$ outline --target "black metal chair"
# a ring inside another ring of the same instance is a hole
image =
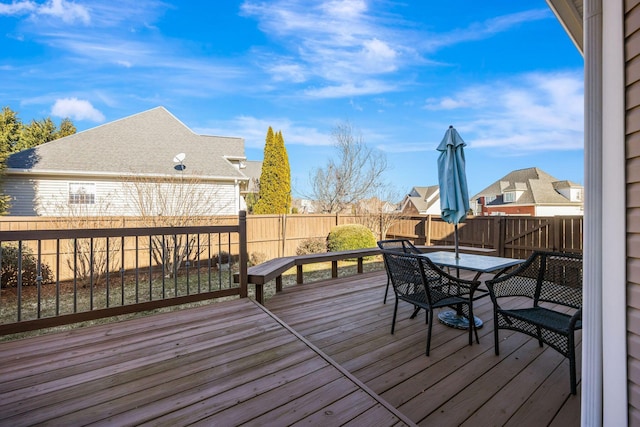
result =
[[[407,253],[419,254],[422,252],[412,244],[409,240],[405,239],[389,239],[387,240],[382,240],[377,242],[378,247],[383,250],[389,250],[402,252]],[[388,274],[388,278],[386,286],[384,299],[383,303],[386,304],[387,297],[390,284],[390,278]],[[386,262],[385,267],[386,269]]]
[[[582,328],[582,287],[583,267],[581,255],[555,252],[534,252],[525,262],[508,274],[486,282],[494,307],[494,326],[495,354],[499,356],[499,329],[506,329],[524,333],[532,337],[537,338],[541,347],[545,343],[569,359],[571,393],[576,395],[575,331]],[[522,298],[512,297],[524,297],[528,303],[522,304]]]
[[[382,250],[383,255],[387,269],[396,297],[391,332],[394,333],[397,314],[398,302],[402,300],[424,309],[427,314],[428,331],[427,336],[426,355],[429,356],[432,329],[434,318],[434,309],[442,307],[461,308],[464,316],[470,319],[469,338],[469,345],[473,343],[473,332],[478,343],[479,341],[477,330],[473,321],[473,294],[481,282],[477,281],[461,279],[450,275],[431,262],[426,256],[389,250]]]

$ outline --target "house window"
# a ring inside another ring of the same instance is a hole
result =
[[[95,200],[96,188],[95,183],[69,183],[69,204],[95,204]]]
[[[503,196],[503,201],[504,203],[515,202],[516,198],[515,197],[515,192],[505,192]]]

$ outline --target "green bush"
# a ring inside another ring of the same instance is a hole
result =
[[[1,254],[2,262],[0,275],[1,274],[2,287],[16,287],[18,283],[18,263],[19,255],[17,246],[11,245],[1,247]],[[38,265],[37,260],[32,251],[23,247],[22,252],[22,286],[33,286],[37,285],[38,271]],[[49,266],[43,263],[41,267],[42,284],[53,282],[53,275]]]
[[[318,253],[323,253],[327,251],[326,243],[323,239],[317,238],[311,238],[303,240],[296,249],[296,255],[302,255]]]
[[[377,241],[372,231],[368,228],[359,224],[350,224],[333,227],[327,238],[327,247],[330,252],[376,247]]]

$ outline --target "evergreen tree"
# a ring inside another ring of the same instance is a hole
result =
[[[282,178],[280,182],[281,188],[281,193],[283,200],[285,208],[285,213],[289,213],[291,208],[291,177],[290,166],[288,156],[285,145],[284,139],[281,130],[276,135],[276,141],[278,148],[282,154]]]
[[[55,135],[55,139],[63,138],[63,137],[75,134],[77,130],[75,126],[72,121],[68,118],[64,118],[60,123],[59,127]]]
[[[269,127],[266,138],[263,163],[260,179],[259,199],[256,203],[253,210],[257,214],[284,214],[289,213],[291,202],[290,167],[288,157],[284,143],[284,139],[280,131],[274,135],[272,127]]]
[[[50,117],[40,120],[32,120],[30,124],[24,125],[15,112],[7,106],[2,108],[0,115],[0,187],[4,178],[5,162],[6,158],[11,154],[26,149],[31,148],[56,139],[76,133],[76,127],[70,119],[66,118],[61,121],[59,130]],[[0,194],[0,215],[6,214],[9,206],[8,196]]]
[[[2,111],[0,114],[0,150],[3,162],[8,154],[15,151],[14,149],[17,145],[20,138],[22,124],[16,113],[8,107],[3,107]]]
[[[42,120],[32,120],[30,124],[23,127],[18,145],[16,147],[18,151],[34,147],[56,139],[56,124],[48,117]]]

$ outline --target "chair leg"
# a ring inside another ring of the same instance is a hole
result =
[[[542,335],[542,331],[540,327],[537,327],[537,334],[539,343],[539,347],[543,347],[543,341],[541,337]]]
[[[398,299],[396,296],[395,303],[393,317],[392,323],[391,334],[394,334],[396,318],[398,305]]]
[[[499,357],[499,326],[498,328],[499,323],[498,319],[498,315],[494,310],[494,345],[495,355]]]
[[[389,276],[387,282],[386,286],[384,299],[383,304],[386,304],[388,293],[390,282]]]
[[[429,309],[426,315],[429,319],[428,326],[427,339],[426,352],[426,356],[429,356],[430,350],[431,337],[433,321],[433,309]]]
[[[468,308],[469,315],[468,319],[469,325],[469,345],[473,345],[473,333],[475,329],[475,318],[474,318],[471,304],[469,304],[469,310]],[[477,337],[477,330],[476,332],[476,339]]]
[[[569,352],[568,356],[570,364],[570,386],[571,394],[576,395],[577,393],[576,365],[575,356],[575,346],[573,333],[570,333],[568,347]]]

